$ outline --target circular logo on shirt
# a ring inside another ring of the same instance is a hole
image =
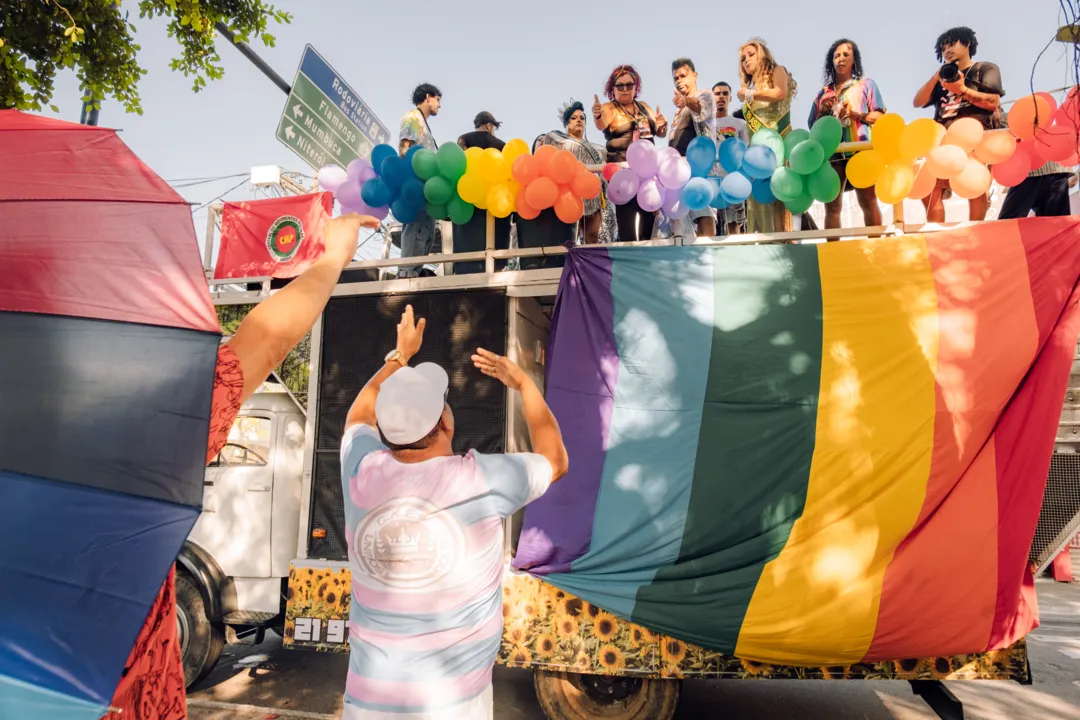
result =
[[[284,215],[275,220],[268,232],[266,242],[267,247],[272,258],[279,262],[288,262],[295,256],[304,237],[303,225],[299,218],[289,215]]]
[[[449,513],[420,498],[399,498],[390,501],[367,514],[355,530],[354,545],[357,562],[364,573],[388,586],[401,589],[420,589],[436,583],[448,575],[464,552],[465,546],[463,533],[459,524]]]

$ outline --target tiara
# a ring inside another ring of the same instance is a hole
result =
[[[560,123],[562,123],[566,112],[573,105],[578,102],[572,96],[568,102],[564,102],[557,110],[557,117]]]
[[[746,45],[757,43],[764,47],[767,47],[767,43],[765,39],[760,36],[752,36],[744,43],[744,47]]]

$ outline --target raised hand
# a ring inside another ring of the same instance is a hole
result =
[[[413,309],[411,305],[407,305],[397,329],[397,343],[396,348],[401,354],[406,362],[420,350],[422,344],[424,330],[426,326],[426,320],[422,318],[415,322]]]
[[[602,104],[598,96],[599,95],[594,94],[594,103],[592,107],[593,116],[598,118],[602,112]]]
[[[332,258],[342,267],[347,266],[352,260],[355,255],[359,241],[359,228],[364,227],[376,230],[381,227],[380,221],[373,217],[351,213],[330,220],[325,227],[323,235],[324,251],[327,257]]]
[[[508,388],[514,390],[520,390],[525,383],[530,380],[521,368],[504,356],[500,356],[479,347],[476,353],[471,358],[475,367],[483,373],[500,381]]]

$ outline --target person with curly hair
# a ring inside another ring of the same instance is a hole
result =
[[[826,54],[823,75],[824,84],[815,97],[808,119],[808,126],[812,127],[819,118],[833,114],[843,125],[842,142],[869,141],[872,125],[887,111],[880,91],[875,81],[864,76],[861,53],[856,43],[846,37],[833,42]],[[825,228],[839,228],[845,190],[853,189],[846,182],[846,164],[854,152],[836,152],[829,161],[841,180],[841,193],[832,201],[826,204]],[[881,216],[874,187],[856,189],[856,196],[863,213],[865,227],[881,225]]]
[[[560,150],[567,150],[573,153],[577,159],[586,165],[601,165],[607,162],[607,149],[589,141],[587,137],[585,109],[583,103],[572,98],[558,110],[558,115],[564,130],[554,130],[541,136],[534,145],[551,145]],[[613,241],[615,218],[615,212],[602,190],[598,198],[584,200],[584,214],[581,221],[582,233],[585,244],[605,243]]]
[[[399,135],[399,152],[402,158],[413,145],[419,145],[436,152],[438,147],[431,131],[427,118],[437,116],[441,106],[441,92],[434,84],[422,83],[415,88],[412,94],[413,109],[409,111],[402,117]],[[438,224],[422,208],[414,221],[403,225],[401,231],[401,257],[416,257],[430,254],[433,247],[441,247],[441,235]],[[421,266],[399,267],[398,277],[417,277],[421,271]]]
[[[916,92],[912,105],[917,108],[934,107],[935,120],[948,127],[959,118],[972,117],[980,121],[987,130],[1001,127],[1000,101],[1004,94],[999,67],[994,62],[973,62],[978,46],[975,32],[967,27],[956,27],[943,32],[935,42],[935,54],[938,61],[946,63]],[[947,181],[941,180],[928,197],[923,200],[929,222],[941,222],[945,221],[944,200],[949,189]],[[984,220],[989,204],[988,195],[969,200],[969,220]]]
[[[595,127],[604,133],[609,162],[625,162],[627,149],[631,143],[640,139],[653,142],[656,137],[667,137],[668,121],[658,109],[654,111],[649,105],[639,100],[641,89],[641,77],[632,65],[620,65],[613,70],[606,82],[604,92],[609,102],[601,103],[599,96],[595,96],[592,110]],[[616,208],[618,231],[618,240],[624,242],[651,239],[656,213],[647,213],[641,209],[635,198]]]
[[[751,140],[756,133],[768,127],[783,136],[791,130],[791,105],[797,89],[797,84],[784,67],[778,64],[763,39],[754,37],[739,48],[739,65],[741,81],[738,97],[743,103],[742,112]],[[791,230],[791,215],[779,201],[764,206],[750,197],[747,201],[747,218],[748,232],[755,233],[783,232]]]

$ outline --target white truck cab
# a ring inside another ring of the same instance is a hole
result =
[[[205,470],[203,509],[177,560],[177,621],[186,682],[189,686],[206,676],[215,666],[226,641],[253,636],[257,644],[267,628],[282,630],[284,622],[284,588],[295,552],[299,527],[306,415],[288,392],[271,390],[256,393],[243,405],[229,433],[228,442]]]

